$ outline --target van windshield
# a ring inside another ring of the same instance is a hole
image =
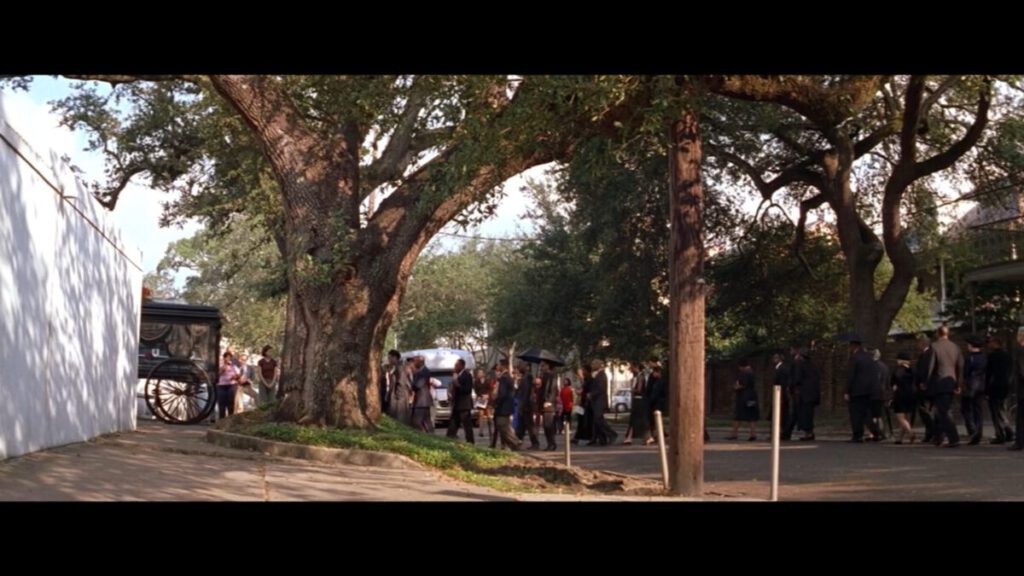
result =
[[[431,378],[441,382],[441,387],[434,389],[435,397],[438,401],[446,401],[448,398],[448,389],[452,383],[453,377],[449,371],[444,373],[432,373]]]

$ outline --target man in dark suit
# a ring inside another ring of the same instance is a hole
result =
[[[987,403],[987,357],[983,352],[984,342],[982,338],[970,335],[967,339],[967,355],[964,362],[963,385],[960,401],[962,418],[969,438],[968,445],[976,445],[980,443],[983,433],[983,404]]]
[[[518,400],[518,420],[516,428],[516,436],[521,442],[528,433],[530,440],[529,450],[538,450],[540,446],[533,415],[536,403],[536,397],[533,393],[533,378],[530,372],[529,364],[522,362],[518,366],[520,377],[516,391],[516,396]]]
[[[883,431],[882,435],[873,437],[872,441],[880,441],[884,439],[884,428],[883,415],[888,416],[885,406],[885,400],[886,392],[889,388],[891,380],[891,373],[889,367],[881,360],[881,349],[875,349],[870,351],[872,358],[877,363],[879,374],[879,378],[877,384],[873,387],[869,396],[869,404],[872,421],[879,430]],[[889,431],[892,432],[891,419],[890,420]]]
[[[456,438],[458,429],[462,425],[465,435],[466,441],[471,444],[475,444],[472,417],[473,400],[472,396],[473,388],[473,378],[471,373],[465,369],[465,361],[460,358],[455,363],[453,394],[451,401],[452,410],[447,433],[448,438]]]
[[[960,348],[949,340],[949,330],[945,325],[937,330],[937,340],[931,344],[932,354],[929,366],[929,387],[936,413],[935,434],[932,442],[937,446],[942,445],[942,436],[945,435],[948,441],[946,446],[952,448],[959,446],[959,435],[951,414],[951,406],[954,395],[961,392],[964,361]]]
[[[986,370],[986,389],[990,411],[995,432],[995,438],[989,442],[993,444],[1000,444],[1014,441],[1014,431],[1007,422],[1005,410],[1005,401],[1008,395],[1011,364],[1010,356],[1003,348],[1001,339],[997,337],[991,337],[988,343],[989,351]]]
[[[917,412],[920,416],[925,429],[924,443],[934,441],[935,431],[934,420],[932,415],[934,408],[929,390],[929,369],[932,355],[931,342],[926,338],[921,338],[918,342],[919,353],[914,370],[914,383],[917,402]],[[915,424],[912,416],[911,425]]]
[[[850,418],[852,430],[852,442],[859,443],[863,442],[864,429],[866,422],[873,437],[880,438],[882,434],[875,422],[870,417],[870,397],[873,387],[877,385],[880,377],[878,367],[871,354],[862,347],[862,339],[858,336],[851,336],[850,341],[851,358],[849,362],[847,390],[843,397],[849,404]]]
[[[494,411],[495,427],[503,445],[514,451],[519,450],[521,445],[512,428],[511,423],[514,408],[515,388],[512,379],[508,373],[507,361],[501,360],[496,367],[498,383],[494,404]]]
[[[773,413],[773,418],[779,418],[780,422],[781,440],[790,440],[792,429],[791,423],[790,394],[790,379],[791,367],[785,364],[782,354],[774,354],[772,357],[772,363],[774,367],[773,385],[781,388],[780,406],[778,408],[778,413]]]
[[[800,404],[799,397],[804,378],[804,364],[801,360],[799,346],[794,344],[791,348],[791,357],[787,366],[788,370],[788,396],[784,392],[783,401],[784,406],[788,404],[788,408],[785,412],[784,426],[781,432],[782,440],[790,440],[793,429],[798,427]]]
[[[800,437],[800,441],[815,441],[814,428],[814,409],[820,402],[820,376],[818,371],[811,361],[808,350],[802,347],[793,362],[799,370],[801,383],[797,391],[797,408],[799,423],[799,428],[805,433]]]

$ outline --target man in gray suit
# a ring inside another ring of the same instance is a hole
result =
[[[942,436],[945,435],[948,441],[946,447],[953,448],[959,446],[959,435],[951,414],[951,405],[954,394],[960,394],[961,390],[964,361],[960,348],[950,341],[948,327],[942,326],[937,331],[937,339],[931,344],[932,353],[929,368],[929,392],[932,397],[936,412],[935,435],[932,442],[937,446],[942,445]]]
[[[414,357],[414,370],[412,387],[414,394],[413,406],[411,419],[412,427],[427,433],[434,433],[434,425],[431,416],[431,408],[433,403],[429,369],[425,368],[425,359],[422,355]]]

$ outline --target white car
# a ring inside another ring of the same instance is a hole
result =
[[[632,392],[630,389],[621,389],[615,391],[612,397],[611,408],[614,412],[628,412],[631,410]]]

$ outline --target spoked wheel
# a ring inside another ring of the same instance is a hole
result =
[[[151,371],[145,387],[147,406],[156,417],[165,422],[173,424],[194,424],[202,421],[212,413],[216,399],[213,385],[204,369],[189,360],[172,358],[160,363]]]
[[[155,400],[155,395],[156,383],[160,380],[156,378],[148,378],[145,384],[144,393],[145,402],[150,414],[164,421],[164,418],[158,415]]]

